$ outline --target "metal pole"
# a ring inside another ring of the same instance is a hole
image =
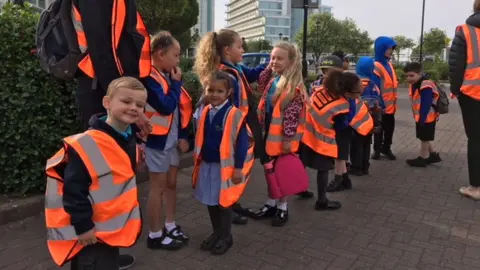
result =
[[[305,80],[308,76],[308,68],[306,56],[307,56],[307,47],[308,17],[308,0],[304,0],[304,14],[303,31],[303,35],[302,64],[303,71],[302,73]]]
[[[422,15],[421,28],[420,45],[420,53],[419,60],[421,65],[423,66],[423,51],[424,33],[424,26],[425,8],[425,0],[423,0]]]

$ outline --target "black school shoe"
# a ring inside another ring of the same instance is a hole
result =
[[[427,167],[428,163],[429,165],[428,158],[423,158],[419,156],[420,157],[418,157],[414,159],[407,159],[406,162],[409,166],[416,167]]]
[[[287,223],[289,215],[288,214],[288,210],[285,210],[277,209],[277,211],[273,220],[272,221],[272,226],[276,227],[280,227],[285,225]]]
[[[174,229],[167,233],[167,236],[174,240],[176,240],[181,242],[184,244],[188,244],[189,240],[189,239],[182,230],[180,226],[178,225],[176,225],[176,227]],[[164,227],[164,232],[166,232],[166,230]]]
[[[303,191],[296,194],[298,196],[302,199],[308,199],[313,197],[314,196],[313,192],[311,192],[307,190],[305,191]]]
[[[432,164],[441,162],[443,160],[440,157],[438,152],[431,152],[427,160],[429,164]]]
[[[350,167],[346,170],[348,170],[348,174],[349,174],[357,176],[363,176],[364,174],[362,170],[355,167]]]
[[[168,244],[163,244],[162,241],[167,237],[167,233],[165,229],[164,230],[162,236],[158,238],[150,238],[148,235],[147,242],[147,248],[152,249],[177,250],[183,247],[184,243],[181,241],[174,239]]]
[[[264,205],[264,206],[260,208],[260,209],[253,213],[252,218],[257,219],[261,219],[274,217],[277,211],[277,207],[275,206]]]
[[[335,175],[335,176],[334,180],[330,181],[327,186],[327,192],[335,192],[352,189],[352,183],[347,173],[342,175]]]
[[[234,212],[232,216],[232,223],[238,225],[246,225],[248,221],[248,218],[239,214]]]
[[[391,150],[392,149],[382,149],[381,154],[385,155],[389,160],[396,160],[396,157]]]
[[[218,242],[219,238],[215,233],[212,233],[207,239],[203,241],[200,247],[201,250],[208,251],[212,250],[212,249],[215,245]]]
[[[232,247],[233,243],[233,238],[231,235],[226,239],[219,239],[212,248],[210,252],[214,255],[222,255],[224,254]]]
[[[234,212],[240,215],[240,216],[247,217],[251,217],[253,216],[255,212],[251,209],[249,208],[245,208],[240,205],[241,204],[235,203],[237,204],[233,204],[232,207],[233,212]]]
[[[135,263],[135,257],[131,255],[125,254],[120,254],[118,258],[119,270],[125,270],[131,268]]]
[[[373,151],[375,152],[371,155],[371,159],[376,160],[380,160],[381,155],[379,151]]]
[[[327,199],[327,200],[323,202],[317,201],[315,204],[315,210],[319,211],[334,210],[340,209],[342,205],[340,202],[336,201],[331,201]]]

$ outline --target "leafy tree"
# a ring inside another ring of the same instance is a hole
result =
[[[253,40],[255,41],[245,42],[245,43],[247,47],[247,50],[244,51],[248,52],[258,52],[266,50],[271,50],[273,47],[270,42],[271,41],[265,40]]]
[[[353,54],[357,57],[360,52],[365,52],[369,50],[372,45],[373,41],[370,37],[367,31],[363,31],[359,29],[355,21],[349,18],[346,19],[340,22],[341,30],[338,45],[338,47],[345,51]]]
[[[150,34],[153,34],[161,30],[167,30],[179,40],[183,50],[189,48],[192,42],[190,29],[198,23],[199,7],[197,0],[137,0],[137,8],[145,22],[147,28]]]
[[[330,52],[337,46],[340,39],[342,26],[339,21],[334,18],[332,14],[326,13],[319,13],[317,14],[313,14],[308,20],[307,51],[312,53],[316,64],[317,63],[322,54],[326,52]],[[302,44],[304,34],[302,29],[296,34],[295,39],[298,44]]]
[[[444,48],[448,46],[451,40],[447,35],[445,31],[438,28],[431,28],[428,32],[424,33],[423,52],[425,54],[436,55],[440,55]],[[420,50],[420,44],[412,51],[416,54],[419,54]]]
[[[397,60],[401,59],[400,58],[400,54],[401,50],[407,49],[411,49],[415,47],[415,43],[413,39],[407,37],[402,35],[400,35],[393,37],[393,38],[397,44],[396,52],[397,56]]]

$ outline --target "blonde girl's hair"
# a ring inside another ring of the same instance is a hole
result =
[[[476,12],[480,12],[480,0],[475,0],[473,6],[473,10],[476,14]]]
[[[238,33],[232,30],[228,29],[223,29],[217,32],[210,32],[205,35],[200,41],[197,47],[196,52],[196,57],[194,65],[194,70],[199,77],[202,84],[205,85],[210,81],[213,75],[217,69],[221,59],[223,58],[223,48],[230,46],[235,42],[235,38],[240,35]]]
[[[304,99],[307,100],[308,96],[305,86],[303,82],[301,53],[298,47],[294,44],[283,41],[276,44],[274,48],[282,49],[288,52],[288,59],[291,63],[285,70],[282,74],[279,81],[274,95],[273,100],[275,100],[282,94],[286,93],[285,100],[286,102],[282,104],[288,104],[294,99],[296,94],[297,88],[300,90],[300,94],[304,95]]]

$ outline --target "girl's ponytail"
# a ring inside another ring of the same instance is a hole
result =
[[[201,39],[197,47],[196,52],[196,58],[194,64],[194,70],[198,76],[202,85],[206,85],[209,80],[216,70],[220,60],[220,55],[218,55],[217,42],[217,36],[216,32],[209,32]]]
[[[341,85],[340,87],[341,82],[341,78],[343,74],[343,71],[340,71],[335,69],[331,69],[326,73],[329,75],[325,76],[324,83],[325,88],[327,92],[334,96],[339,97],[341,94]]]

